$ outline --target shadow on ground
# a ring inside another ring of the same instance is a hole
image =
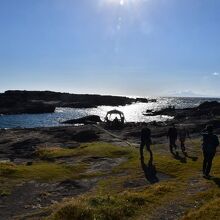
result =
[[[214,177],[210,179],[218,186],[219,188],[220,186],[220,178],[218,177]]]
[[[145,165],[144,158],[141,158],[141,166],[144,172],[146,179],[152,184],[159,182],[159,180],[157,176],[157,173],[155,165],[153,163],[153,154],[151,150],[149,149],[148,148],[149,155],[150,153],[150,157],[147,165],[146,163]]]

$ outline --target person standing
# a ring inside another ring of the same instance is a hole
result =
[[[209,176],[211,170],[212,164],[213,159],[216,153],[216,149],[219,145],[219,140],[217,136],[218,135],[213,134],[213,126],[209,125],[210,126],[207,126],[205,130],[202,132],[203,140],[202,146],[204,159],[203,162],[203,177],[206,178],[210,178],[210,174]]]
[[[178,131],[178,136],[180,143],[181,149],[183,154],[186,155],[185,142],[187,137],[190,138],[189,131],[184,127],[182,125]]]
[[[144,128],[142,128],[141,133],[141,137],[140,152],[141,160],[144,160],[143,152],[144,146],[146,146],[146,150],[150,153],[150,158],[152,158],[153,157],[152,152],[150,148],[151,143],[152,145],[151,134],[151,130],[147,127],[146,123]]]
[[[146,179],[151,183],[155,183],[159,181],[156,175],[157,173],[155,165],[153,163],[153,152],[152,152],[150,147],[152,143],[151,136],[151,130],[148,128],[146,123],[144,123],[144,126],[141,131],[141,138],[140,151],[140,155],[141,165],[145,175]],[[150,156],[147,166],[145,163],[144,160],[143,152],[144,146],[146,146],[146,150],[149,152]]]
[[[178,135],[177,130],[175,126],[175,124],[172,124],[174,125],[170,128],[169,129],[167,134],[167,138],[169,138],[169,141],[170,151],[173,155],[174,151],[173,153],[173,148],[177,149],[175,148],[177,148],[176,142],[177,138]]]

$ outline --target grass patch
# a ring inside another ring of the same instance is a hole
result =
[[[67,157],[75,156],[75,151],[72,149],[58,147],[54,147],[46,148],[40,147],[42,148],[38,148],[35,152],[35,155],[39,158],[43,160],[54,159],[58,158]]]
[[[92,142],[94,143],[82,144],[80,147],[72,149],[63,148],[59,147],[43,148],[38,148],[35,153],[38,158],[43,159],[53,159],[63,157],[83,156],[90,157],[102,157],[115,158],[123,156],[127,156],[131,153],[131,149],[127,147],[121,147],[115,146],[111,144],[102,142]]]
[[[182,218],[182,220],[208,220],[206,219],[219,220],[220,218],[220,207],[219,209],[220,198],[218,198],[211,201],[207,204],[203,205],[202,207],[197,210],[192,211],[188,213],[185,217]]]
[[[146,211],[147,209],[152,208],[154,204],[164,197],[167,193],[172,191],[173,189],[172,187],[163,185],[159,185],[152,187],[148,191],[137,192],[125,191],[121,193],[117,194],[113,194],[94,196],[82,196],[72,200],[61,206],[53,215],[48,218],[48,220],[69,220],[67,219],[92,220],[96,219],[99,220],[121,220],[136,217],[141,214],[142,210]]]
[[[184,182],[176,183],[176,179],[172,179],[168,181],[157,184],[151,186],[147,185],[137,190],[137,189],[126,190],[123,185],[126,180],[133,180],[143,175],[140,165],[138,149],[126,148],[128,161],[113,169],[112,175],[113,174],[124,172],[128,173],[123,176],[116,175],[110,176],[100,181],[98,187],[90,195],[86,195],[73,199],[65,204],[61,204],[56,207],[56,211],[47,219],[52,220],[64,219],[62,220],[75,219],[89,220],[98,219],[116,220],[119,219],[139,219],[140,216],[144,216],[145,220],[146,215],[150,215],[155,209],[157,207],[168,202],[177,196],[182,196],[182,190],[186,188],[186,183]],[[169,175],[177,175],[187,170],[193,164],[185,164],[181,167],[178,162],[174,160],[169,156],[156,155],[155,160],[159,160],[162,165],[158,167],[160,171],[165,171]],[[110,148],[114,150],[116,148]],[[188,173],[185,178],[189,175]],[[110,155],[112,155],[111,151]],[[184,178],[183,174],[182,178]]]
[[[8,188],[4,187],[5,188],[0,188],[0,196],[7,196],[11,194],[11,192]]]
[[[73,179],[92,178],[102,176],[106,174],[101,172],[89,174],[85,173],[89,165],[84,162],[81,162],[77,164],[69,165],[64,163],[60,164],[56,163],[56,159],[66,157],[82,157],[86,158],[93,157],[104,157],[115,158],[123,156],[129,157],[130,149],[125,147],[120,148],[116,146],[106,143],[99,142],[97,143],[92,143],[81,145],[81,147],[73,149],[62,148],[58,147],[46,148],[38,148],[35,153],[36,156],[43,161],[35,162],[31,165],[27,166],[23,164],[19,165],[12,163],[0,163],[0,195],[8,195],[13,187],[17,184],[24,181],[28,181],[32,180],[46,182],[57,181],[61,181],[67,179]],[[45,160],[50,160],[46,162]]]
[[[86,166],[85,164],[81,164],[73,166],[70,166],[53,163],[37,162],[36,163],[32,163],[34,164],[30,166],[22,165],[16,165],[12,163],[8,163],[0,164],[0,177],[3,178],[13,179],[34,180],[49,181],[60,180],[72,177],[78,177],[80,172],[81,173],[86,170]]]
[[[182,203],[189,213],[182,219],[186,220],[197,219],[219,219],[218,203],[220,202],[220,191],[217,182],[220,182],[218,178],[214,181],[210,181],[203,179],[201,175],[202,161],[202,157],[200,145],[200,140],[191,140],[191,145],[196,147],[188,153],[199,157],[197,161],[187,158],[187,162],[185,163],[175,159],[169,153],[164,146],[156,145],[152,147],[154,154],[154,162],[158,172],[163,173],[172,178],[154,185],[141,185],[137,187],[129,188],[125,188],[125,184],[129,181],[137,182],[144,177],[139,158],[139,149],[128,147],[119,147],[108,143],[98,142],[84,144],[77,148],[71,149],[59,148],[40,148],[36,151],[36,155],[41,159],[53,159],[52,162],[35,162],[30,166],[11,164],[13,163],[0,164],[0,179],[6,180],[5,183],[16,180],[34,180],[47,182],[52,181],[58,181],[68,179],[90,178],[98,176],[105,176],[99,182],[96,188],[86,194],[52,206],[52,213],[47,220],[68,220],[72,219],[83,220],[102,220],[143,219],[147,219],[153,214],[171,202],[177,201],[178,205]],[[77,157],[87,162],[86,158],[95,157],[118,158],[127,158],[127,161],[112,169],[112,173],[107,174],[100,172],[87,174],[86,171],[89,163],[80,163],[73,166],[69,166],[64,163],[60,164],[56,163],[56,159],[61,157]],[[216,176],[220,176],[219,165],[220,167],[220,157],[218,154],[214,160],[212,172]],[[191,209],[197,200],[199,204],[193,212]],[[7,194],[7,188],[1,187],[0,192]],[[145,159],[146,163],[150,155],[146,154]],[[205,188],[202,191],[198,190],[199,187]],[[163,151],[159,150],[163,147]]]

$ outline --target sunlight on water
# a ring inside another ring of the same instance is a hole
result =
[[[114,107],[108,106],[100,106],[97,108],[82,109],[60,108],[56,109],[55,113],[47,114],[40,114],[30,115],[26,114],[20,115],[8,115],[0,116],[0,128],[8,128],[23,127],[28,128],[37,127],[41,127],[60,126],[60,123],[67,120],[74,119],[82,117],[89,115],[99,115],[101,118],[103,120],[108,110],[117,109],[124,112],[126,121],[129,122],[138,122],[165,121],[171,118],[166,116],[144,116],[143,113],[146,113],[146,110],[158,110],[170,106],[174,106],[177,108],[182,108],[193,107],[198,106],[201,102],[217,100],[220,101],[220,99],[200,98],[157,98],[157,102],[145,103],[137,103],[130,105]]]

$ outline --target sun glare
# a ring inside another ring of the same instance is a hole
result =
[[[140,4],[145,2],[149,0],[99,0],[99,3],[101,6],[106,5],[109,7],[114,6],[124,8],[132,8],[140,5]]]
[[[126,0],[106,0],[107,2],[113,4],[117,4],[123,6]]]
[[[136,3],[139,1],[137,0],[106,0],[108,3],[117,4],[121,6],[123,6],[130,3]]]

